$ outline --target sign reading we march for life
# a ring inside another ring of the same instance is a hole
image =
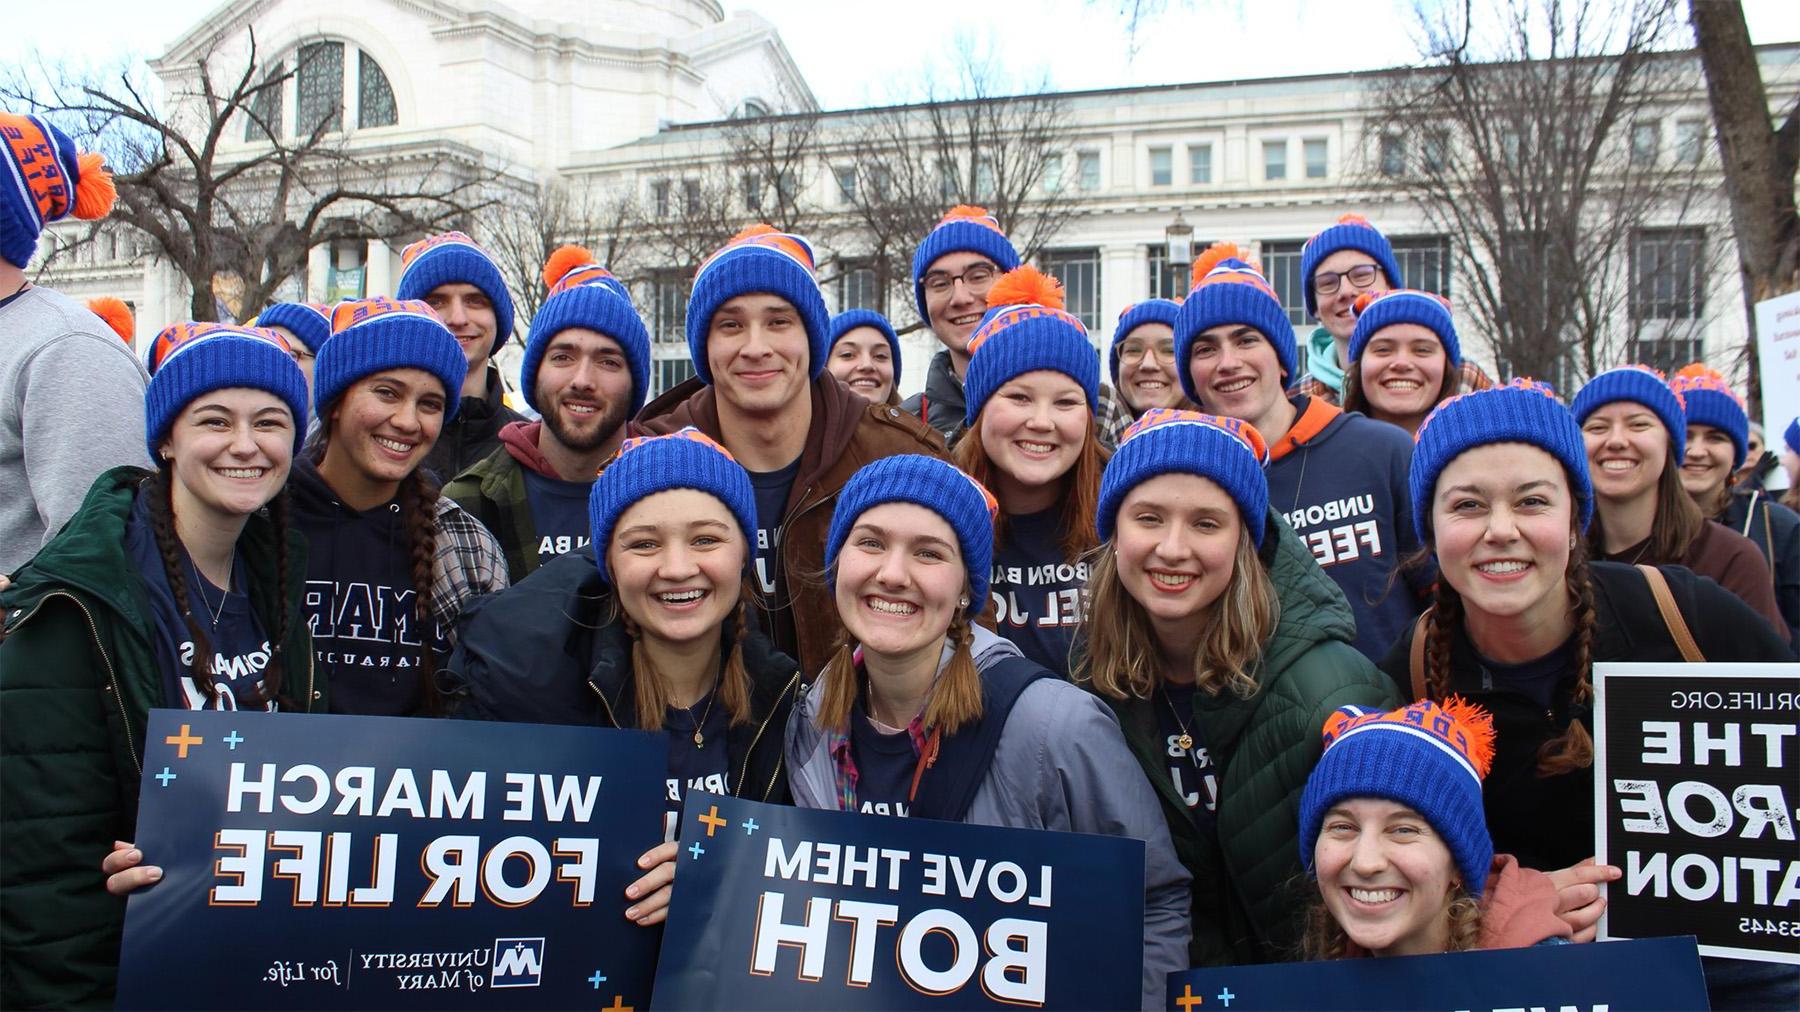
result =
[[[1020,1006],[1077,1009],[1137,1008],[1141,1004],[1144,871],[1144,843],[1117,837],[984,827],[951,822],[795,809],[691,792],[685,800],[677,883],[657,973],[655,995],[658,1009],[910,1009]]]
[[[1607,906],[1600,923],[1600,938],[1639,938],[1683,934],[1696,935],[1702,954],[1800,965],[1800,842],[1794,816],[1800,797],[1800,664],[1596,664],[1595,669],[1595,822],[1598,860],[1620,867],[1624,876],[1606,887]]]
[[[665,736],[638,731],[462,721],[154,709],[150,714],[136,843],[164,880],[130,896],[121,953],[117,995],[120,1008],[645,1008],[659,934],[626,921],[624,889],[640,875],[635,858],[661,841],[667,754]]]
[[[1172,1012],[1226,1012],[1304,1009],[1338,1012],[1441,1012],[1445,1010],[1559,1010],[1565,1012],[1643,1012],[1651,1010],[1708,1008],[1708,996],[1693,938],[1661,938],[1640,941],[1553,945],[1383,958],[1368,958],[1197,969],[1170,974],[1167,1007]]]

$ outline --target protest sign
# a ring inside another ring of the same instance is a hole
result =
[[[150,714],[136,843],[165,878],[130,897],[120,961],[120,1008],[643,1008],[648,997],[658,935],[624,919],[624,888],[640,875],[634,860],[661,840],[667,744],[662,735],[594,728],[346,716],[156,710]]]
[[[1621,867],[1624,877],[1608,886],[1600,938],[1634,938],[1692,933],[1706,955],[1800,964],[1800,842],[1796,842],[1794,807],[1800,800],[1800,665],[1610,663],[1595,665],[1595,817],[1598,860]]]
[[[1708,998],[1693,938],[1662,938],[1636,941],[1481,950],[1433,955],[1351,959],[1198,969],[1170,974],[1167,1009],[1177,1012],[1310,1009],[1333,1012],[1396,1012],[1458,1010],[1592,1009],[1618,1011],[1708,1008]]]
[[[1794,292],[1756,303],[1754,309],[1756,325],[1764,427],[1767,436],[1766,445],[1779,451],[1786,426],[1800,414],[1800,292]]]
[[[658,1009],[962,1008],[1019,1005],[1048,1008],[1137,1008],[1141,999],[1145,845],[1125,838],[986,827],[940,821],[794,809],[690,792],[686,799],[677,883],[655,983]]]

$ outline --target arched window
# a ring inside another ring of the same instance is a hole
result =
[[[756,98],[748,98],[740,105],[734,118],[758,118],[770,116],[770,110],[764,102]]]
[[[397,109],[393,91],[387,77],[378,64],[365,50],[359,53],[359,84],[358,125],[362,128],[392,126],[397,122]]]
[[[342,129],[342,112],[344,105],[344,45],[340,42],[316,42],[301,46],[298,52],[296,80],[298,117],[295,130],[297,136],[308,136],[321,127],[327,132]]]

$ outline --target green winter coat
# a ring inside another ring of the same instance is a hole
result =
[[[1157,792],[1180,859],[1193,875],[1191,959],[1193,965],[1235,965],[1296,959],[1303,915],[1317,888],[1303,877],[1298,850],[1298,813],[1302,790],[1322,751],[1321,732],[1327,716],[1342,705],[1391,709],[1401,704],[1393,682],[1354,648],[1354,617],[1342,593],[1280,516],[1271,510],[1262,556],[1281,602],[1280,618],[1254,674],[1258,689],[1251,698],[1196,693],[1190,726],[1200,747],[1208,748],[1217,783],[1216,832],[1202,834],[1171,784],[1154,698],[1117,700],[1102,696],[1118,717],[1129,744]]]
[[[539,567],[539,539],[528,498],[523,468],[503,444],[444,486],[443,493],[489,529],[503,548],[511,584],[517,584]]]
[[[0,1007],[111,1005],[125,902],[106,893],[98,865],[115,840],[133,840],[148,709],[167,706],[151,639],[153,624],[144,585],[126,548],[126,526],[143,470],[124,466],[101,474],[66,527],[16,574],[0,605],[0,841]],[[303,538],[290,532],[285,598],[273,597],[277,566],[273,527],[266,518],[252,516],[238,544],[249,573],[251,603],[266,630],[279,629],[279,607],[288,611],[284,692],[298,708],[325,710],[325,685],[314,683],[312,650],[302,607],[306,569]]]

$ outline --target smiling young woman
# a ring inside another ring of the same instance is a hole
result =
[[[1481,786],[1493,759],[1493,725],[1488,713],[1453,696],[1442,705],[1423,700],[1387,713],[1348,705],[1328,717],[1323,728],[1324,754],[1307,781],[1301,802],[1300,856],[1308,872],[1317,879],[1319,895],[1309,914],[1305,950],[1309,959],[1410,955],[1563,943],[1573,940],[1573,928],[1557,915],[1559,892],[1551,875],[1520,867],[1515,858],[1494,853],[1482,807]]]
[[[897,405],[901,402],[897,390],[901,367],[900,342],[888,320],[878,312],[866,309],[850,309],[832,318],[830,325],[830,351],[826,369],[855,392],[876,404]]]
[[[332,712],[371,715],[436,715],[443,709],[435,674],[449,655],[457,616],[467,600],[508,586],[505,557],[495,537],[439,490],[422,466],[448,420],[457,413],[467,363],[456,340],[424,302],[371,299],[340,303],[333,311],[334,334],[321,351],[315,367],[314,397],[320,426],[311,452],[294,467],[295,524],[308,538],[309,617],[317,662],[335,685]]]
[[[1000,506],[993,594],[996,630],[1017,644],[1027,657],[1066,678],[1070,668],[1069,649],[1080,624],[1088,573],[1084,557],[1096,544],[1091,521],[1106,457],[1094,425],[1099,385],[1098,358],[1080,321],[1063,310],[1061,284],[1026,265],[1002,276],[988,293],[989,309],[969,341],[970,359],[965,381],[965,429],[952,448],[958,467],[995,492]]]
[[[1781,632],[1787,631],[1787,623],[1777,607],[1771,571],[1753,542],[1721,525],[1707,522],[1682,485],[1680,465],[1686,454],[1686,425],[1681,396],[1670,389],[1656,372],[1642,366],[1625,366],[1595,375],[1576,396],[1571,409],[1582,428],[1596,499],[1596,513],[1587,541],[1594,558],[1637,564],[1680,564],[1734,592]]]
[[[1684,626],[1706,661],[1775,662],[1793,659],[1785,640],[1735,595],[1679,566],[1643,567],[1587,559],[1585,538],[1595,507],[1583,432],[1547,386],[1518,379],[1509,385],[1456,396],[1438,407],[1420,428],[1411,468],[1413,523],[1441,566],[1433,606],[1383,660],[1382,668],[1412,695],[1442,702],[1455,692],[1494,714],[1497,753],[1482,796],[1494,845],[1526,866],[1567,877],[1594,854],[1593,819],[1592,665],[1604,661],[1677,662],[1687,660],[1678,635]],[[1800,979],[1794,968],[1709,959],[1705,961],[1714,1005],[1737,1006],[1752,998],[1786,994]],[[1569,916],[1581,936],[1597,923],[1603,900]],[[1666,620],[1652,588],[1665,583],[1680,621]]]
[[[1116,723],[1098,700],[1021,655],[1016,646],[973,623],[987,600],[997,502],[969,476],[941,460],[901,454],[866,465],[846,485],[835,508],[827,544],[827,577],[848,637],[789,718],[785,748],[795,802],[800,807],[1128,837],[1146,843],[1143,985],[1144,1008],[1162,1007],[1167,972],[1186,966],[1188,876],[1178,862],[1152,792],[1136,769]]]
[[[1447,301],[1433,293],[1405,289],[1364,295],[1355,300],[1356,324],[1348,345],[1350,365],[1345,374],[1342,405],[1345,411],[1357,411],[1414,433],[1431,409],[1459,391],[1462,368],[1461,348]]]
[[[84,1004],[110,994],[124,906],[103,887],[95,867],[105,855],[109,874],[138,863],[132,839],[147,717],[150,708],[312,710],[325,706],[325,681],[315,675],[302,608],[301,537],[288,529],[283,488],[306,424],[306,382],[281,336],[270,331],[195,322],[171,327],[156,338],[145,404],[147,446],[158,469],[114,468],[95,481],[81,509],[0,594],[5,636],[0,642],[0,741],[4,741],[5,775],[0,777],[0,833],[8,842],[4,881],[8,912],[3,942],[12,998],[34,992],[49,1005]]]
[[[1180,307],[1180,300],[1153,298],[1128,306],[1121,314],[1115,326],[1109,360],[1112,383],[1135,418],[1154,408],[1194,408],[1183,393],[1174,347],[1174,327]]]
[[[1193,927],[1189,959],[1192,966],[1262,962],[1284,959],[1298,943],[1303,903],[1287,886],[1301,871],[1293,855],[1292,819],[1270,818],[1270,812],[1292,806],[1318,753],[1317,737],[1297,729],[1318,725],[1341,702],[1387,707],[1399,701],[1390,684],[1355,647],[1351,611],[1291,528],[1273,519],[1262,463],[1267,451],[1254,428],[1241,420],[1155,408],[1129,427],[1105,473],[1095,520],[1103,542],[1092,570],[1089,617],[1077,653],[1076,677],[1113,711],[1161,808],[1179,856],[1193,877],[1189,904]]]

